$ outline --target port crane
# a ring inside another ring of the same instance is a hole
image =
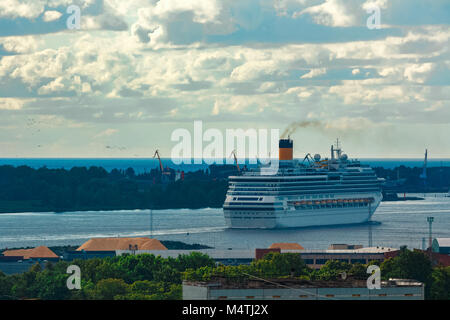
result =
[[[233,150],[230,155],[230,157],[233,156],[234,158],[235,164],[237,168],[238,172],[240,172],[240,168],[238,162],[236,154],[236,150]]]
[[[309,152],[304,158],[302,162],[303,164],[306,161],[308,161],[309,164],[316,162],[315,161],[311,154]]]
[[[169,171],[165,171],[163,166],[159,152],[159,150],[156,150],[154,155],[153,158],[158,158],[161,172],[161,174],[166,175],[170,175],[170,172]]]

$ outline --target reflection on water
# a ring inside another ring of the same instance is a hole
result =
[[[202,209],[196,210],[181,209],[177,210],[156,210],[152,212],[153,227],[152,234],[160,240],[175,240],[191,243],[200,243],[219,248],[247,248],[266,247],[275,242],[296,242],[308,249],[325,249],[332,243],[361,244],[367,246],[369,242],[369,225],[342,226],[269,230],[238,230],[226,228],[221,209]],[[50,246],[54,245],[79,244],[92,237],[137,236],[149,236],[151,222],[149,210],[131,210],[131,211],[44,213],[26,213],[0,214],[0,248],[45,245]],[[450,237],[450,198],[436,197],[432,195],[421,201],[383,202],[377,210],[372,219],[375,223],[371,225],[373,245],[397,247],[402,246],[421,248],[423,237],[428,237],[428,225],[425,218],[430,215],[434,215],[433,233],[435,237]]]

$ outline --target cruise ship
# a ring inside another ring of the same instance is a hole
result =
[[[309,154],[301,161],[293,159],[293,141],[289,138],[279,140],[279,154],[278,171],[274,174],[268,174],[261,165],[257,168],[240,172],[239,176],[229,176],[229,186],[223,208],[225,220],[229,228],[258,229],[288,228],[351,224],[358,224],[368,222],[382,200],[381,185],[384,179],[377,178],[375,172],[368,166],[360,164],[358,160],[350,160],[347,155],[343,154],[338,141],[336,145],[331,145],[331,157],[322,160],[318,153],[313,157]]]

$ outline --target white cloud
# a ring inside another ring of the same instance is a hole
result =
[[[308,79],[316,77],[322,75],[326,74],[326,68],[318,68],[316,69],[312,69],[307,73],[301,76],[300,78],[303,79]]]
[[[55,8],[59,6],[67,6],[73,4],[74,0],[2,0],[0,3],[0,17],[13,18],[19,18],[34,19],[41,15],[44,11],[46,7]],[[92,4],[94,0],[75,0],[76,3],[84,6]]]
[[[112,136],[114,134],[118,132],[118,130],[116,129],[109,128],[105,130],[101,132],[100,132],[93,137],[95,138],[100,138]]]
[[[36,51],[41,44],[42,46],[42,41],[33,36],[14,36],[10,37],[6,37],[0,38],[0,43],[6,51],[13,53],[27,53]]]
[[[409,65],[404,68],[404,75],[410,82],[424,83],[426,79],[430,74],[434,67],[433,63],[424,63],[422,64],[415,64]]]
[[[19,110],[23,108],[24,104],[30,101],[32,101],[32,99],[28,99],[8,98],[0,98],[0,110]]]
[[[44,14],[43,19],[45,22],[49,22],[57,20],[62,16],[62,13],[61,13],[57,11],[46,11]]]
[[[43,95],[55,92],[59,92],[63,90],[64,89],[63,78],[61,77],[59,77],[45,85],[40,88],[39,87],[38,93],[41,95]]]
[[[346,117],[340,117],[342,118],[334,119],[326,121],[325,126],[326,129],[349,130],[351,131],[364,130],[381,125],[373,123],[370,119],[363,117],[356,117],[352,118]]]
[[[427,121],[444,122],[450,99],[443,74],[450,67],[448,43],[450,32],[447,26],[408,26],[385,38],[322,43],[320,38],[314,43],[286,41],[274,44],[255,41],[250,44],[242,41],[232,45],[220,42],[208,43],[203,36],[217,31],[214,27],[224,27],[222,35],[239,26],[239,17],[234,20],[227,16],[227,3],[196,3],[176,1],[152,1],[124,2],[108,0],[109,14],[133,26],[129,32],[110,32],[114,24],[107,26],[95,20],[95,16],[86,16],[85,29],[75,32],[65,31],[46,35],[0,38],[1,47],[13,55],[0,57],[0,81],[8,88],[19,89],[37,99],[25,111],[53,115],[73,122],[72,127],[81,123],[100,123],[108,128],[114,123],[129,129],[119,130],[125,135],[133,131],[130,124],[167,123],[185,122],[195,118],[235,124],[239,121],[284,124],[296,117],[316,115],[327,121],[329,130],[349,130],[356,125],[374,128],[382,121],[393,123],[422,123]],[[305,8],[326,4],[322,11],[307,13],[331,25],[346,26],[366,22],[341,1],[309,1],[291,0],[285,8],[285,17],[289,18],[296,4]],[[2,113],[15,115],[25,104],[24,100],[6,100],[0,100]],[[256,33],[260,17],[256,13],[242,28]],[[185,42],[179,41],[184,32],[200,36]],[[337,11],[330,11],[330,5],[345,6]],[[349,19],[335,16],[335,12],[344,12]],[[106,127],[89,133],[90,138]],[[6,117],[1,122],[18,120]],[[135,41],[138,35],[143,41]],[[52,100],[55,96],[62,100]],[[65,126],[58,122],[55,126]]]
[[[359,0],[327,0],[320,4],[308,7],[307,8],[295,13],[292,17],[299,17],[306,14],[311,15],[316,23],[328,26],[339,27],[347,27],[356,25],[358,23],[356,14],[354,12],[354,8],[358,8]]]

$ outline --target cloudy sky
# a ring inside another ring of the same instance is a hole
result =
[[[282,132],[292,121],[320,121],[321,125],[297,130],[292,136],[295,140],[295,154],[326,152],[335,138],[340,137],[345,151],[352,157],[422,157],[426,147],[433,158],[450,158],[450,57],[449,42],[450,1],[443,0],[128,0],[0,0],[0,157],[150,157],[157,147],[165,157],[176,143],[170,141],[171,132],[178,128],[193,129],[193,120],[202,120],[204,128],[279,128]],[[70,16],[66,8],[76,4],[81,10],[81,29],[69,30],[66,23]],[[380,29],[368,29],[367,21],[374,6],[380,7]]]

